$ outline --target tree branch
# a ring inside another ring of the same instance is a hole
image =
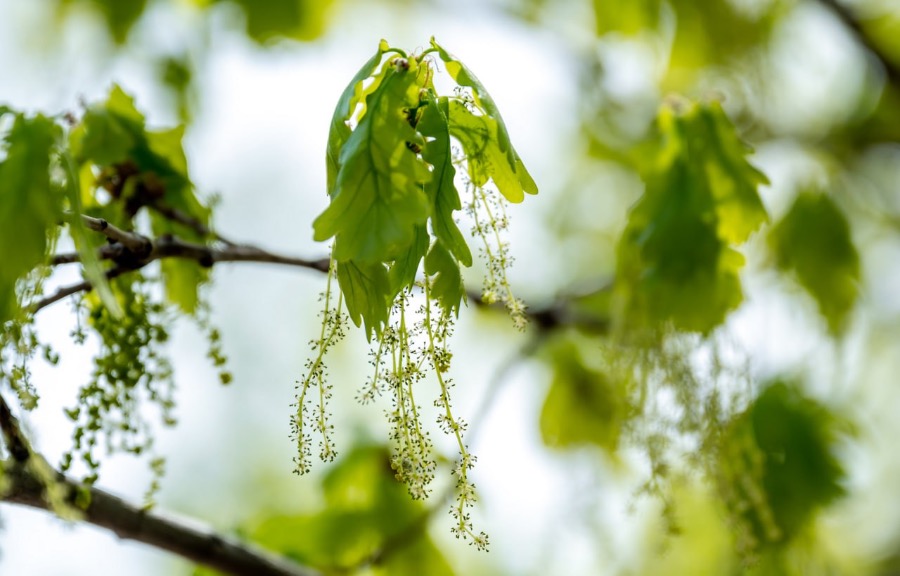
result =
[[[94,231],[104,234],[110,241],[120,244],[128,251],[138,256],[149,254],[153,245],[150,239],[142,235],[132,232],[122,230],[103,219],[82,215],[81,218],[87,228]]]
[[[305,268],[327,273],[329,265],[328,259],[311,260],[297,257],[281,255],[253,246],[231,244],[218,248],[183,241],[171,236],[164,236],[154,241],[141,237],[149,242],[149,249],[143,257],[132,251],[122,244],[115,244],[101,247],[98,256],[102,259],[110,259],[118,262],[117,266],[106,272],[107,278],[111,279],[126,273],[140,269],[154,261],[165,258],[179,258],[193,260],[203,267],[210,267],[217,263],[236,262],[251,262],[266,263]],[[93,289],[93,285],[85,280],[59,289],[56,293],[39,301],[32,306],[32,312],[36,313],[42,309],[68,296]],[[59,264],[80,261],[79,255],[70,253],[54,256],[50,263]],[[110,229],[105,227],[104,232]]]
[[[122,238],[140,251],[136,252],[117,239],[115,243],[101,247],[98,252],[98,258],[117,262],[117,266],[107,271],[107,278],[111,279],[128,272],[140,269],[154,261],[165,258],[179,258],[193,260],[203,267],[211,267],[218,263],[241,262],[255,262],[305,268],[324,273],[328,272],[329,262],[328,258],[308,259],[275,253],[252,245],[229,243],[222,247],[215,247],[183,241],[173,236],[163,236],[155,240],[120,230],[100,219],[84,217],[87,225],[93,230],[101,231],[110,238]],[[571,305],[570,299],[561,299],[543,306],[527,309],[526,314],[542,331],[549,331],[560,327],[575,325],[599,334],[608,333],[610,326],[608,318],[577,311]],[[66,297],[77,293],[90,291],[94,287],[87,280],[58,289],[56,293],[35,303],[31,309],[34,313]],[[50,263],[56,265],[81,261],[77,253],[67,253],[54,256]],[[478,292],[470,291],[467,298],[477,307],[502,309],[502,304],[486,305]],[[149,242],[149,250],[144,246],[143,241]]]
[[[121,538],[140,542],[175,554],[186,559],[235,576],[319,576],[317,571],[289,563],[278,556],[216,533],[209,529],[191,526],[173,518],[137,507],[122,499],[97,488],[90,487],[90,504],[83,512],[83,521],[111,531]],[[23,463],[15,463],[4,467],[4,476],[11,484],[2,499],[7,502],[53,512],[44,497],[45,486]],[[57,480],[65,492],[67,501],[75,507],[75,497],[83,487],[73,480],[59,474]]]
[[[878,46],[866,32],[857,16],[847,7],[838,0],[819,0],[819,2],[830,10],[851,32],[856,38],[858,42],[866,48],[879,62],[884,69],[888,82],[900,91],[900,66],[892,60],[882,48]]]
[[[289,563],[280,557],[236,540],[222,536],[209,529],[188,525],[176,519],[135,506],[120,498],[95,487],[89,487],[89,504],[84,509],[75,502],[86,487],[54,470],[49,476],[62,488],[64,502],[82,513],[85,521],[113,532],[121,538],[137,541],[178,555],[186,559],[235,576],[319,576],[318,571]],[[2,464],[3,478],[10,483],[0,496],[0,500],[53,512],[53,508],[46,498],[47,480],[35,472],[28,460],[39,459],[46,465],[46,460],[31,450],[30,445],[4,397],[0,394],[0,426],[5,444],[12,458]]]

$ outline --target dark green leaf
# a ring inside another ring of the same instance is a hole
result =
[[[472,266],[472,254],[462,234],[453,218],[453,212],[462,208],[459,194],[454,183],[455,173],[450,144],[449,117],[449,100],[445,97],[437,99],[429,93],[428,105],[424,107],[424,111],[416,127],[428,141],[422,154],[424,159],[433,166],[433,175],[427,187],[429,197],[433,203],[431,220],[433,232],[448,248],[460,263],[466,266]]]
[[[380,333],[382,328],[388,322],[389,303],[388,299],[391,295],[390,282],[385,265],[381,263],[367,264],[358,264],[353,261],[338,262],[337,273],[340,286],[347,308],[347,312],[356,326],[360,326],[361,322],[365,322],[365,327],[367,339],[371,339],[372,332]]]
[[[745,413],[736,418],[724,436],[720,453],[720,482],[727,505],[746,522],[759,543],[766,545],[785,543],[798,534],[810,521],[817,510],[831,503],[845,493],[841,485],[845,475],[843,468],[833,454],[834,444],[840,428],[840,420],[825,408],[800,394],[795,383],[776,381],[767,387]]]
[[[858,296],[860,269],[859,255],[853,243],[848,222],[840,208],[827,195],[804,192],[798,196],[788,213],[773,229],[769,237],[769,244],[780,269],[794,273],[800,284],[813,296],[832,333],[837,334],[843,330]]]

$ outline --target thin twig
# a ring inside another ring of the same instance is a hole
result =
[[[253,262],[275,264],[306,268],[325,273],[328,269],[329,263],[328,259],[313,260],[276,254],[254,246],[230,245],[218,248],[183,241],[172,236],[165,236],[151,242],[150,250],[143,259],[129,251],[123,252],[114,245],[102,248],[99,256],[103,259],[121,260],[121,264],[106,273],[108,280],[126,273],[140,269],[156,260],[167,258],[177,258],[193,260],[203,267],[210,267],[217,263],[236,262]],[[56,293],[39,301],[31,307],[34,314],[52,304],[71,295],[92,290],[94,285],[85,280],[59,289]],[[59,263],[78,261],[77,254],[63,254],[53,257],[50,261]]]
[[[202,238],[209,238],[217,240],[227,245],[237,245],[236,243],[213,231],[199,220],[177,209],[160,203],[148,204],[149,208],[157,212],[163,216],[173,221],[181,224],[193,230]]]
[[[75,284],[59,288],[55,293],[39,301],[32,306],[32,313],[36,313],[42,309],[55,303],[56,302],[76,293],[87,292],[93,289],[93,285],[89,281],[85,280]],[[134,270],[132,269],[116,267],[106,272],[106,276],[108,280],[115,278],[125,273]]]
[[[152,243],[150,239],[142,235],[136,233],[123,230],[103,219],[82,215],[81,218],[87,228],[94,231],[104,234],[110,241],[118,243],[125,247],[129,251],[138,256],[145,254],[149,254],[152,248]]]
[[[120,538],[135,541],[171,552],[190,561],[236,576],[320,576],[318,571],[290,563],[285,559],[250,545],[217,533],[207,528],[196,527],[196,521],[187,522],[135,506],[120,498],[92,486],[89,490],[89,504],[82,512],[84,521],[113,532]],[[3,465],[4,477],[10,484],[2,497],[3,501],[53,512],[44,495],[47,486],[24,463],[14,462]],[[77,508],[76,497],[86,489],[76,481],[56,473],[57,489],[63,489],[68,504]]]

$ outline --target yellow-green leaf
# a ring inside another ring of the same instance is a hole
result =
[[[43,261],[48,243],[48,235],[58,223],[62,215],[62,196],[59,189],[52,184],[50,175],[51,155],[60,132],[58,126],[50,119],[41,115],[30,117],[16,115],[11,127],[0,143],[4,157],[0,163],[0,253],[3,259],[0,269],[0,322],[12,318],[17,308],[15,292],[15,282]]]
[[[714,104],[687,104],[661,110],[659,124],[663,141],[654,169],[647,175],[645,193],[629,213],[628,222],[619,243],[615,295],[620,326],[659,326],[669,324],[680,330],[707,333],[723,322],[727,314],[743,301],[738,273],[744,262],[743,257],[732,247],[744,241],[768,219],[757,191],[759,185],[766,183],[765,176],[746,161],[748,149],[739,139],[719,106]]]
[[[616,450],[625,423],[629,415],[626,391],[622,385],[612,381],[608,375],[587,363],[576,343],[569,340],[562,340],[548,347],[553,374],[551,385],[540,414],[540,427],[542,439],[547,446],[558,448],[568,448],[591,443],[612,453]]]

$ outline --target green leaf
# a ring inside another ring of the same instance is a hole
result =
[[[6,156],[0,162],[0,254],[4,255],[0,269],[0,322],[13,318],[17,310],[15,282],[44,261],[48,243],[48,234],[52,233],[62,216],[62,197],[50,178],[51,158],[60,130],[52,120],[41,115],[29,118],[22,115],[17,115],[1,144]]]
[[[409,498],[404,486],[395,480],[388,451],[377,446],[359,446],[341,459],[323,481],[325,508],[309,514],[272,516],[259,522],[247,532],[253,540],[266,548],[287,556],[302,564],[328,571],[338,567],[362,565],[374,554],[402,537],[404,543],[391,549],[381,565],[367,569],[366,573],[390,576],[416,575],[449,576],[453,574],[448,562],[425,532],[420,530],[409,531],[428,514],[422,503]],[[213,574],[199,569],[195,574]]]
[[[314,223],[314,237],[318,242],[336,236],[333,257],[341,262],[351,260],[368,263],[391,261],[406,250],[413,240],[416,227],[424,224],[429,215],[429,203],[423,187],[431,176],[427,164],[406,146],[409,141],[425,145],[420,136],[407,122],[402,111],[418,105],[418,90],[414,65],[405,70],[399,67],[389,66],[383,82],[366,99],[367,111],[341,149],[335,192],[330,204]]]
[[[430,286],[430,296],[439,301],[442,307],[449,313],[454,311],[458,314],[461,301],[467,297],[458,264],[441,240],[437,240],[432,245],[425,259],[425,273],[430,276],[435,276]]]
[[[380,62],[388,46],[386,40],[381,40],[377,52],[363,65],[343,91],[333,113],[330,127],[326,153],[327,185],[329,196],[333,197],[337,192],[336,183],[338,174],[340,170],[340,152],[351,133],[351,130],[347,123],[359,102],[364,99],[363,92],[363,81],[371,75]]]
[[[371,340],[372,333],[380,334],[382,327],[388,322],[389,308],[389,298],[392,294],[387,271],[383,263],[365,264],[358,264],[354,261],[338,262],[337,269],[338,280],[347,307],[347,311],[351,319],[357,327],[364,321],[367,339]]]
[[[81,122],[70,134],[70,145],[76,159],[84,166],[96,165],[103,170],[112,172],[124,178],[118,198],[113,199],[122,204],[123,209],[112,215],[112,219],[127,227],[132,226],[132,214],[124,209],[131,204],[159,203],[195,220],[208,228],[211,211],[197,197],[189,177],[187,162],[183,147],[184,126],[152,131],[146,129],[144,116],[137,109],[133,99],[118,86],[113,86],[106,101],[90,108]],[[165,259],[160,265],[167,299],[188,314],[194,313],[198,302],[198,286],[208,278],[208,271],[192,260]],[[207,240],[192,227],[168,219],[155,212],[150,213],[152,232],[157,236],[170,234],[189,241],[202,242]],[[90,170],[81,169],[82,177],[90,176]],[[92,190],[93,185],[82,183],[83,187]]]
[[[444,62],[448,72],[460,86],[471,88],[474,104],[492,122],[488,122],[491,142],[495,142],[500,154],[493,158],[496,163],[493,176],[495,183],[504,195],[512,202],[518,202],[522,200],[514,191],[512,180],[516,181],[521,190],[530,194],[537,194],[537,187],[512,145],[506,126],[494,101],[486,89],[468,67],[450,54],[432,38],[430,43]],[[503,191],[504,185],[513,197]],[[498,177],[504,180],[499,182]]]
[[[416,127],[428,141],[422,153],[424,159],[433,166],[433,175],[426,189],[433,204],[431,219],[433,232],[448,248],[460,263],[468,267],[472,265],[472,254],[462,234],[453,218],[453,212],[462,208],[460,197],[454,183],[455,174],[450,143],[449,114],[449,100],[445,97],[436,99],[429,91],[428,100]]]
[[[739,305],[743,297],[738,273],[744,262],[743,257],[731,247],[745,240],[768,219],[757,193],[758,186],[766,182],[765,177],[745,160],[747,148],[740,143],[717,104],[688,106],[680,110],[663,109],[659,122],[664,141],[654,170],[646,176],[646,192],[632,209],[619,244],[615,295],[620,323],[633,326],[657,326],[669,323],[679,330],[707,333],[722,323],[729,312]]]
[[[860,275],[859,255],[852,241],[849,224],[843,213],[829,196],[818,193],[804,192],[799,194],[787,214],[772,230],[768,239],[778,267],[782,270],[794,273],[799,283],[816,300],[820,312],[825,318],[832,333],[837,335],[843,331],[858,296]]]
[[[415,232],[414,240],[406,252],[392,263],[389,270],[390,294],[388,301],[393,301],[393,297],[406,287],[411,287],[415,281],[420,263],[428,251],[429,236],[425,226],[418,226]]]
[[[719,458],[720,483],[726,502],[730,509],[748,525],[758,542],[764,545],[777,545],[789,541],[807,525],[819,509],[831,503],[845,493],[841,484],[845,476],[843,468],[833,454],[834,444],[843,424],[832,412],[799,393],[796,383],[777,381],[770,384],[744,413],[736,418],[723,437]]]
[[[258,43],[264,43],[280,37],[302,40],[312,40],[319,37],[324,31],[328,15],[334,0],[227,0],[241,7],[245,15],[246,29],[247,35]],[[210,0],[194,0],[205,5]],[[223,0],[215,0],[216,4]]]
[[[77,170],[74,160],[67,152],[61,155],[67,183],[66,191],[73,214],[69,229],[73,241],[79,253],[85,278],[90,282],[100,301],[107,309],[110,315],[116,319],[121,319],[124,315],[122,307],[114,295],[110,286],[104,270],[96,254],[96,249],[99,244],[99,239],[89,233],[80,217],[83,213],[82,194],[83,183],[81,181],[82,173]]]
[[[655,28],[661,17],[661,0],[630,0],[618,2],[607,0],[593,0],[593,5],[596,23],[596,31],[599,36],[611,32],[617,32],[629,35],[634,35]]]
[[[449,104],[450,134],[459,141],[466,155],[469,178],[475,186],[484,186],[490,179],[509,202],[517,203],[523,201],[525,192],[536,193],[536,188],[529,175],[524,181],[520,176],[527,173],[516,174],[515,166],[508,163],[498,141],[498,122],[489,116],[473,114],[464,104],[456,100],[451,100]]]
[[[136,147],[144,128],[144,117],[136,109],[132,98],[118,86],[114,85],[107,100],[102,104],[93,105],[87,111],[78,126],[74,128],[70,135],[70,148],[75,159],[80,163],[89,160],[101,166],[117,164],[128,158],[132,150]]]
[[[686,115],[682,120],[683,134],[688,146],[688,153],[705,159],[706,178],[713,197],[718,218],[718,234],[726,242],[737,244],[744,242],[768,220],[768,215],[757,192],[758,187],[769,183],[765,175],[745,160],[752,149],[740,139],[718,102],[712,102],[707,105],[695,107],[692,112],[697,116],[690,118]]]
[[[147,4],[147,0],[57,0],[59,7],[65,9],[74,4],[89,4],[103,16],[111,36],[117,44],[124,44],[130,31],[143,14]]]
[[[629,415],[626,392],[622,386],[611,381],[606,374],[587,363],[577,343],[568,338],[548,347],[553,373],[551,386],[542,408],[540,418],[541,437],[546,445],[555,448],[568,448],[588,444],[593,444],[611,453],[617,449],[624,425]]]

